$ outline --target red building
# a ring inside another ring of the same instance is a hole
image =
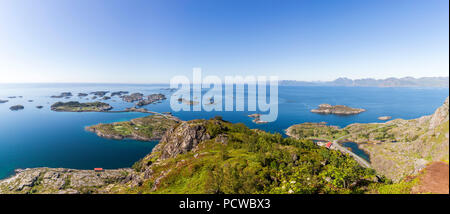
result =
[[[97,172],[102,172],[105,170],[102,168],[94,168],[94,171]]]
[[[330,149],[332,145],[332,142],[328,142],[326,145],[326,147]]]

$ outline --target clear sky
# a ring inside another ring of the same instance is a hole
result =
[[[313,0],[275,1],[253,0],[156,0],[136,1],[114,0],[0,0],[0,82],[101,82],[124,83],[167,83],[173,76],[183,74],[191,76],[193,67],[201,67],[204,75],[278,75],[280,79],[307,80],[332,80],[339,77],[360,78],[448,76],[449,68],[449,0]]]

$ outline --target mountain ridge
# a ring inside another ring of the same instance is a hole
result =
[[[368,78],[356,79],[352,79],[344,77],[340,77],[332,81],[308,81],[286,80],[282,80],[278,83],[281,85],[292,86],[336,86],[359,87],[425,87],[448,88],[449,86],[449,77],[424,77],[418,78],[410,77],[396,78],[392,77],[383,79]]]

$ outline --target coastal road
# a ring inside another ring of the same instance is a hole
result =
[[[356,154],[344,147],[339,144],[339,141],[343,139],[344,139],[350,135],[354,134],[356,133],[352,133],[344,136],[342,136],[332,141],[328,139],[320,139],[314,138],[318,140],[332,142],[332,149],[338,150],[353,157],[361,166],[367,168],[371,168],[371,167],[370,163]],[[372,132],[378,129],[384,128],[389,126],[391,125],[385,125],[380,127],[378,127],[370,130],[367,132]]]
[[[337,139],[333,141],[333,146],[335,149],[347,154],[351,155],[360,165],[366,168],[371,168],[371,166],[369,162],[368,162],[364,159],[354,153],[346,148],[340,145],[339,142],[340,140],[345,138],[351,135],[356,133],[352,133],[344,136],[342,136]],[[369,130],[368,133],[369,133],[382,128],[388,127],[390,125],[386,125],[379,127]]]

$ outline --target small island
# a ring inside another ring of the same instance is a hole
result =
[[[358,114],[365,111],[365,109],[356,108],[352,108],[344,105],[337,105],[333,106],[329,104],[320,104],[318,109],[312,109],[311,112],[315,113],[324,114],[328,114],[345,115],[349,115]]]
[[[44,107],[40,105],[39,105],[35,107],[38,109],[42,109]]]
[[[118,122],[107,124],[99,124],[92,126],[86,127],[85,130],[96,133],[99,136],[104,138],[120,140],[127,138],[127,139],[131,139],[143,141],[151,141],[160,140],[166,131],[171,128],[178,124],[178,121],[170,117],[163,115],[156,114],[148,116],[134,119],[128,121],[122,122]]]
[[[103,112],[111,110],[112,108],[109,104],[101,102],[80,103],[75,101],[70,101],[72,102],[58,102],[54,104],[51,106],[51,110],[55,111],[64,112]]]
[[[86,93],[78,93],[78,97],[85,97],[89,95]]]
[[[5,103],[9,101],[7,100],[1,100],[0,98],[0,104],[3,103]]]
[[[118,92],[113,92],[111,93],[111,97],[116,96],[116,95],[120,97],[121,96],[125,94],[128,94],[130,92],[126,91],[116,91]]]
[[[72,96],[72,93],[70,92],[63,92],[59,95],[54,95],[50,97],[53,98],[64,98],[62,97],[68,98]]]
[[[16,111],[25,109],[24,108],[24,106],[20,105],[13,105],[15,106],[11,106],[10,109],[12,111]]]
[[[257,124],[264,124],[269,122],[261,120],[261,114],[251,114],[249,115],[248,116],[248,117],[253,118],[255,118],[251,121]]]
[[[152,94],[146,97],[148,98],[144,100],[144,99],[139,101],[136,105],[140,107],[146,105],[158,102],[159,101],[165,100],[166,99],[165,95],[158,93],[160,94]]]
[[[393,117],[389,116],[380,116],[382,117],[378,117],[378,119],[384,121],[389,120]]]

